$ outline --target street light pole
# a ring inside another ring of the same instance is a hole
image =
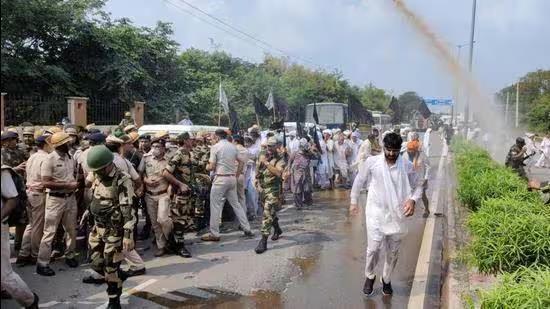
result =
[[[473,0],[472,13],[471,27],[470,38],[469,61],[469,71],[471,74],[472,70],[473,54],[474,41],[475,27],[476,5],[476,0]],[[469,120],[469,107],[470,101],[469,103],[471,89],[468,86],[467,99],[465,109],[465,123],[468,124]]]

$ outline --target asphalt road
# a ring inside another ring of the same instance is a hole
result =
[[[175,256],[156,258],[152,256],[153,249],[148,242],[138,242],[138,250],[146,260],[147,274],[129,279],[125,282],[122,304],[132,308],[376,308],[405,308],[408,301],[424,227],[425,220],[422,216],[422,206],[418,207],[416,213],[409,221],[409,233],[403,241],[393,281],[394,295],[390,297],[382,297],[380,282],[376,282],[374,295],[368,299],[362,296],[366,243],[366,233],[364,215],[349,219],[347,212],[349,205],[349,191],[339,189],[332,191],[314,193],[314,206],[304,210],[298,210],[288,205],[280,214],[284,235],[277,241],[268,243],[269,251],[259,256],[253,252],[259,238],[259,221],[252,223],[257,236],[253,239],[242,238],[238,231],[223,235],[221,243],[203,243],[193,234],[187,234],[187,239],[194,258],[186,259]],[[40,297],[40,306],[44,308],[104,308],[107,299],[104,285],[89,285],[81,283],[82,278],[90,273],[87,264],[71,270],[60,260],[51,263],[57,275],[53,277],[43,277],[36,274],[33,266],[14,268]],[[2,308],[17,308],[15,301],[2,299]],[[439,156],[431,157],[432,171],[436,170]],[[433,154],[440,154],[439,141],[434,141]],[[438,185],[430,180],[431,188]],[[361,203],[365,202],[365,193]]]

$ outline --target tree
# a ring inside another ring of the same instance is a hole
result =
[[[550,93],[546,93],[533,101],[533,109],[528,113],[529,129],[539,132],[550,132]]]
[[[419,105],[422,101],[422,99],[416,92],[410,91],[402,94],[398,97],[398,102],[400,107],[401,115],[401,119],[405,121],[409,121],[413,116],[413,112],[417,110]]]

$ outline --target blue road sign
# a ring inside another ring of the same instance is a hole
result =
[[[424,102],[425,101],[427,105],[440,106],[453,106],[454,104],[454,103],[453,99],[437,98],[424,98]]]

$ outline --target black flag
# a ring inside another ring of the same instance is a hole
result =
[[[394,97],[392,95],[391,101],[389,105],[389,107],[393,112],[392,122],[393,124],[397,124],[401,122],[400,117],[401,119],[401,113],[399,104],[398,100]]]
[[[231,130],[233,134],[238,134],[238,133],[240,130],[240,128],[236,111],[232,108],[231,109],[229,114],[231,126]]]
[[[300,105],[298,108],[298,112],[296,124],[296,134],[298,138],[302,138],[303,136],[303,131],[301,121],[302,123],[302,117],[303,109]]]
[[[270,115],[270,111],[267,108],[260,100],[256,95],[253,95],[253,101],[255,112],[255,114],[260,115],[267,116],[265,115]]]
[[[319,125],[319,118],[316,106],[316,104],[314,101],[313,112],[313,118],[317,125],[318,123]]]
[[[288,105],[286,101],[284,99],[280,98],[276,98],[275,101],[275,109],[279,119],[286,119],[286,118],[288,111]]]
[[[431,115],[432,114],[425,102],[423,99],[419,104],[418,110],[425,119],[429,118]]]
[[[272,130],[277,130],[284,129],[284,119],[281,119],[281,120],[273,122],[270,126],[269,129]]]
[[[351,94],[348,98],[348,109],[349,119],[356,122],[360,123],[374,125],[374,120],[371,112],[366,109],[358,98]]]

